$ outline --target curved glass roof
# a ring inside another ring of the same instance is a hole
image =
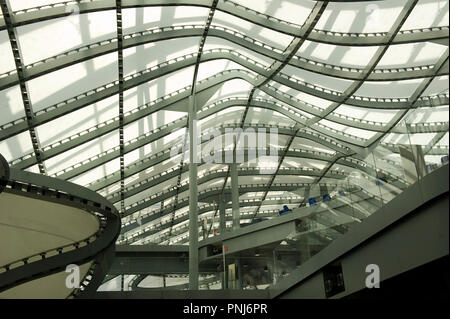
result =
[[[383,166],[395,171],[399,156],[398,146],[409,143],[421,146],[427,163],[438,163],[449,147],[448,107],[448,17],[449,1],[435,0],[364,1],[354,2],[295,0],[273,1],[229,0],[95,0],[58,2],[50,0],[0,0],[0,151],[12,167],[68,180],[95,190],[109,199],[121,210],[124,228],[118,243],[185,243],[188,235],[188,166],[186,160],[172,154],[173,147],[183,146],[187,127],[189,96],[194,94],[198,119],[204,129],[215,129],[224,135],[227,128],[278,129],[278,139],[269,146],[277,149],[278,161],[273,172],[262,172],[260,162],[245,162],[238,165],[242,224],[258,216],[272,217],[285,201],[298,206],[304,201],[313,185],[334,185],[370,152],[376,150]],[[199,215],[208,221],[209,229],[217,227],[215,195],[231,187],[228,163],[203,163],[198,166]],[[231,216],[231,203],[226,210]]]

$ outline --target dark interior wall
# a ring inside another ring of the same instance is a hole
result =
[[[449,285],[448,268],[448,229],[449,193],[447,192],[430,200],[383,230],[341,256],[332,263],[341,265],[344,284],[344,290],[340,289],[333,291],[331,298],[432,298],[448,298]],[[329,277],[323,275],[327,267],[324,267],[284,293],[279,297],[288,299],[295,298],[326,298],[325,287],[325,282]],[[364,284],[368,275],[364,268],[369,264],[379,265],[381,280],[379,289],[367,289]]]
[[[366,288],[345,297],[343,299],[413,299],[417,298],[424,299],[450,299],[449,260],[449,255],[441,258],[386,280],[380,282],[380,289],[370,289]]]

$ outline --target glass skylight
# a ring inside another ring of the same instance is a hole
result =
[[[261,173],[264,163],[243,161],[238,168],[242,221],[249,221],[253,213],[272,216],[279,206],[265,202],[271,197],[289,197],[298,206],[305,198],[305,184],[312,184],[312,193],[319,182],[331,184],[338,183],[341,175],[351,171],[369,148],[380,155],[379,166],[400,175],[398,146],[405,144],[420,145],[427,165],[438,163],[449,153],[448,108],[448,0],[391,1],[329,2],[305,0],[252,1],[248,0],[186,1],[181,5],[160,1],[134,2],[122,1],[122,8],[112,9],[110,2],[86,0],[66,2],[50,0],[15,0],[8,3],[9,19],[5,19],[5,11],[0,18],[0,151],[12,167],[62,178],[90,188],[105,196],[121,210],[121,193],[124,197],[123,222],[134,226],[122,233],[126,239],[138,231],[137,219],[150,214],[162,214],[139,227],[160,228],[136,240],[132,244],[168,242],[165,236],[174,228],[173,243],[185,243],[188,229],[186,220],[177,219],[171,226],[172,216],[186,215],[189,195],[187,157],[172,151],[183,146],[187,130],[188,100],[192,90],[196,98],[197,118],[204,130],[215,130],[225,137],[225,129],[278,129],[278,139],[273,145],[279,157],[273,173]],[[209,194],[230,188],[229,165],[225,163],[201,163],[198,167],[199,206],[204,204],[209,226],[218,227],[212,217],[217,208]],[[124,189],[120,182],[119,110],[121,106],[124,113]],[[117,12],[121,12],[123,41],[119,49]],[[274,191],[271,185],[300,185]],[[261,201],[260,206],[246,205],[253,200]],[[24,106],[29,99],[31,108],[28,112]],[[36,133],[37,139],[30,138],[31,131]],[[120,93],[123,80],[123,101]]]

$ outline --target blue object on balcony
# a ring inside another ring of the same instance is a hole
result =
[[[284,209],[279,211],[279,215],[283,215],[289,212],[291,212],[291,208],[290,210],[287,205],[284,205],[283,208]]]
[[[449,162],[449,155],[448,155],[441,157],[441,164],[445,164]]]
[[[308,201],[310,206],[316,205],[317,204],[316,199],[312,197],[313,198],[309,198]]]
[[[322,201],[324,202],[331,201],[331,198],[329,194],[323,194],[322,197]]]

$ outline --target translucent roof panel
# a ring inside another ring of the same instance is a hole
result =
[[[422,79],[414,79],[412,80],[397,81],[393,82],[391,81],[367,82],[362,85],[355,94],[355,95],[359,96],[374,97],[399,98],[410,97],[415,91],[422,82]]]
[[[151,132],[167,124],[170,124],[178,120],[182,120],[185,116],[185,112],[181,112],[167,110],[163,110],[153,113],[145,118],[135,121],[126,126],[125,127],[125,142],[138,138],[144,134]]]
[[[214,187],[222,187],[224,182],[224,178],[218,178],[208,181],[208,183],[203,183],[198,185],[198,191],[200,191],[200,192],[204,190],[210,189]],[[182,194],[182,197],[187,197],[189,196],[189,192],[187,191]]]
[[[115,159],[105,164],[100,166],[93,169],[87,173],[82,174],[74,178],[70,179],[71,182],[82,185],[87,185],[92,182],[109,174],[116,172],[120,169],[120,163],[119,159]]]
[[[449,106],[440,106],[442,107],[428,108],[422,108],[410,111],[410,113],[405,116],[405,122],[413,124],[414,123],[424,123],[441,122],[447,115],[449,111]]]
[[[87,130],[91,130],[95,129],[95,126],[113,119],[117,116],[118,110],[118,96],[115,95],[88,106],[37,127],[36,130],[40,138],[41,144],[43,146],[48,146],[61,141],[67,138],[73,137],[82,132]]]
[[[141,107],[145,104],[156,101],[156,100],[185,87],[191,85],[194,70],[192,66],[187,68],[181,68],[180,70],[169,73],[166,75],[158,77],[154,80],[129,89],[124,92],[124,111],[127,112],[135,110],[139,107]]]
[[[257,41],[259,45],[266,44],[283,51],[289,44],[293,40],[292,36],[285,34],[256,25],[250,22],[227,13],[217,11],[214,16],[212,23],[215,26],[219,26],[236,31],[247,36],[249,38]]]
[[[249,41],[244,42],[245,46],[240,44],[240,42],[232,42],[237,41],[241,38],[237,36],[231,36],[229,32],[225,33],[225,30],[224,32],[230,39],[222,37],[214,36],[208,37],[205,42],[204,49],[205,52],[214,51],[220,50],[227,53],[230,51],[236,55],[235,59],[244,59],[246,58],[267,67],[271,65],[275,60],[271,57],[267,55],[276,49],[275,48],[267,47],[267,43],[265,49],[266,50],[253,50],[251,42]],[[224,35],[221,32],[220,35]]]
[[[371,59],[377,50],[377,46],[343,46],[331,44],[313,42],[313,41],[306,40],[305,42],[296,53],[297,56],[311,60],[338,66],[354,68],[362,68],[369,63]]]
[[[225,59],[217,59],[205,62],[200,64],[197,77],[198,81],[206,79],[222,72],[226,70],[242,70],[250,72],[248,68],[243,65],[236,62]],[[207,55],[210,55],[205,51],[204,57],[206,58]]]
[[[265,90],[265,94],[266,93],[275,98],[281,95],[286,94],[290,105],[296,106],[304,103],[309,104],[313,107],[316,107],[320,109],[326,108],[332,104],[332,101],[322,98],[318,95],[321,95],[320,91],[311,91],[312,94],[301,91],[295,89],[279,83],[272,80],[266,87],[270,90]]]
[[[319,152],[327,153],[330,154],[334,154],[334,151],[327,147],[317,142],[305,138],[295,137],[291,145],[291,149],[308,150]]]
[[[209,116],[198,121],[198,125],[201,130],[202,134],[208,134],[211,130],[211,134],[218,133],[213,130],[218,127],[233,123],[240,124],[240,120],[243,116],[244,108],[243,106],[235,106],[233,107],[229,107],[216,113]]]
[[[114,10],[110,10],[78,15],[74,14],[63,18],[55,19],[27,25],[17,28],[17,34],[20,42],[24,64],[28,65],[73,49],[85,46],[94,43],[116,38],[116,19]]]
[[[331,129],[339,131],[341,133],[346,133],[361,138],[368,139],[372,137],[375,133],[376,132],[355,128],[357,127],[351,127],[347,126],[327,120],[322,120],[317,123],[322,124]]]
[[[73,148],[64,153],[59,155],[52,158],[47,161],[49,174],[53,174],[68,168],[73,165],[80,163],[94,156],[112,148],[116,145],[116,141],[118,132],[113,132],[92,141],[86,143],[76,148]]]
[[[306,168],[317,169],[321,170],[325,167],[327,163],[324,161],[319,161],[321,160],[303,158],[293,157],[286,157],[282,165],[283,168]]]
[[[189,174],[187,138],[190,100],[197,109],[196,117],[206,137],[196,153],[203,160],[197,165],[199,206],[210,227],[218,227],[217,207],[218,195],[223,188],[228,193],[231,187],[229,163],[209,161],[215,141],[221,149],[232,150],[235,146],[232,136],[240,136],[236,142],[246,150],[247,158],[237,164],[241,221],[250,223],[255,212],[268,218],[277,215],[280,200],[289,199],[292,207],[298,207],[307,195],[316,196],[328,183],[330,195],[349,173],[371,170],[375,165],[401,179],[404,174],[399,147],[413,143],[421,146],[426,165],[438,165],[449,152],[448,114],[449,110],[448,73],[448,0],[390,1],[334,1],[290,0],[262,1],[240,0],[122,3],[123,8],[115,8],[112,1],[89,0],[78,1],[62,2],[55,0],[14,0],[3,6],[20,26],[2,21],[0,28],[0,152],[14,168],[57,177],[85,186],[107,197],[121,211],[129,243],[183,244],[188,240]],[[266,139],[264,145],[277,154],[248,161],[254,149],[249,133],[260,129],[278,129],[277,139]],[[231,228],[231,201],[227,196],[228,224]]]
[[[320,30],[327,30],[345,33],[360,33],[383,32],[388,32],[392,27],[406,2],[405,0],[395,1],[381,1],[377,2],[371,1],[362,1],[342,3],[336,2],[331,2],[327,7],[319,22],[317,23],[316,28]]]
[[[30,136],[28,132],[23,132],[7,139],[3,140],[0,146],[0,152],[6,160],[11,161],[31,152],[33,149]]]
[[[67,67],[28,81],[29,95],[35,112],[45,108],[76,97],[81,94],[100,87],[117,80],[117,54],[112,53],[84,62]]]
[[[380,109],[370,109],[353,106],[343,104],[336,109],[335,109],[333,114],[341,115],[347,117],[358,119],[364,121],[368,121],[380,123],[387,123],[397,114],[398,110]]]
[[[295,125],[295,121],[280,113],[275,110],[261,108],[253,107],[249,110],[246,121],[246,124],[253,125],[257,124],[268,125],[278,125],[282,127],[291,127]]]
[[[0,91],[0,96],[2,103],[0,107],[1,116],[0,121],[0,125],[12,122],[21,118],[25,116],[24,108],[21,96],[20,88],[19,84],[10,88]]]
[[[279,1],[281,0],[273,1],[263,1],[241,0],[234,0],[233,2],[256,12],[265,14],[271,17],[285,21],[294,24],[301,26],[306,20],[310,12],[314,6],[314,1],[307,0],[299,1]]]
[[[448,89],[449,89],[448,85],[449,79],[448,75],[446,76],[438,76],[433,79],[431,83],[422,94],[422,96],[432,96],[437,94],[448,93]]]
[[[15,70],[15,65],[14,58],[12,53],[8,35],[7,31],[0,31],[0,74],[2,75],[7,72]]]
[[[175,59],[183,57],[187,55],[196,53],[198,45],[199,39],[198,37],[190,37],[186,38],[174,39],[171,40],[154,42],[129,48],[124,50],[124,75],[127,76],[143,70],[158,66],[163,63]]]
[[[204,8],[193,6],[176,6],[160,7],[156,6],[156,7],[130,8],[126,8],[122,10],[124,34],[130,34],[136,32],[141,32],[145,30],[156,28],[184,25],[204,24],[209,12],[208,8]]]
[[[441,26],[448,26],[449,14],[449,1],[447,0],[442,1],[428,0],[419,0],[415,7],[401,28],[401,30],[407,30],[427,28]],[[422,14],[426,11],[426,15]]]
[[[238,181],[240,185],[244,185],[261,184],[266,184],[269,182],[270,178],[270,176],[262,175],[260,176],[241,176]]]
[[[58,2],[59,1],[51,0],[14,0],[16,1],[11,1],[11,8],[13,12],[17,11],[22,10],[39,7],[53,4]]]
[[[250,82],[240,79],[232,79],[234,80],[227,81],[221,85],[215,93],[211,97],[206,104],[210,105],[221,100],[229,98],[244,98],[248,97],[249,91],[252,87]]]
[[[429,65],[435,64],[440,57],[444,54],[447,48],[445,46],[430,42],[426,42],[422,43],[407,43],[390,46],[379,62],[377,67],[384,68],[398,68],[406,65],[410,67]]]
[[[341,92],[345,91],[352,83],[352,81],[344,79],[323,75],[305,70],[304,70],[288,65],[283,68],[282,73],[287,75],[293,79],[294,81],[298,81],[310,83],[320,83],[321,86],[328,89]]]

